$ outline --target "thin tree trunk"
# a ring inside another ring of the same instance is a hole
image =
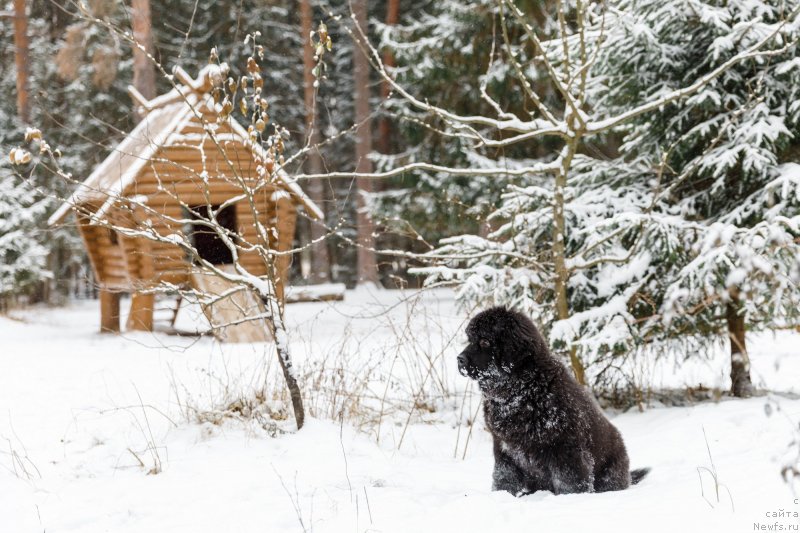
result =
[[[379,121],[379,146],[378,148],[381,153],[387,154],[391,152],[391,139],[392,133],[391,122],[389,118],[385,116]],[[387,26],[392,26],[396,25],[399,19],[399,0],[388,0],[387,5],[387,12],[385,22]],[[383,54],[383,64],[388,68],[393,68],[396,64],[394,55],[390,49],[386,49]],[[381,84],[381,97],[382,101],[387,100],[391,91],[391,85],[384,79]]]
[[[156,96],[155,83],[155,66],[147,54],[152,55],[154,50],[152,32],[150,0],[131,0],[131,14],[133,30],[133,37],[137,44],[144,48],[144,52],[139,46],[133,45],[133,86],[146,98],[151,99]]]
[[[308,174],[322,174],[323,168],[321,156],[315,147],[319,142],[319,133],[316,118],[316,103],[313,70],[315,65],[314,56],[314,50],[312,46],[310,36],[313,26],[313,11],[310,0],[300,0],[301,35],[304,43],[303,51],[304,71],[304,96],[308,143],[312,147],[306,162]],[[326,240],[326,229],[322,224],[311,221],[310,226],[310,233],[312,241],[316,242],[311,249],[311,282],[316,283],[324,283],[330,281],[330,258]],[[325,196],[325,184],[322,179],[311,179],[308,184],[307,191],[312,201],[324,210]]]
[[[278,308],[277,302],[272,301],[267,298],[263,300],[271,316],[267,320],[274,340],[281,369],[286,382],[293,408],[296,424],[298,430],[302,428],[304,424],[305,414],[301,391],[294,372],[288,341],[288,337],[280,310]]]
[[[369,64],[365,53],[356,46],[354,50],[355,119],[358,126],[356,133],[356,173],[372,173],[372,162],[368,157],[372,149],[372,137],[369,98]],[[374,250],[375,246],[374,226],[367,210],[365,196],[372,192],[372,182],[368,179],[358,179],[356,184],[358,189],[357,202],[357,240],[358,244],[357,273],[358,283],[367,282],[378,283],[378,273]],[[366,36],[368,32],[367,19],[367,0],[354,0],[351,5],[355,16],[355,21]]]
[[[566,266],[565,234],[566,228],[564,213],[564,206],[565,202],[564,193],[567,183],[567,172],[570,167],[571,161],[576,151],[579,140],[577,137],[566,146],[561,169],[555,177],[554,200],[553,206],[554,228],[553,243],[552,248],[555,273],[556,312],[559,320],[565,320],[570,317],[567,294],[567,287],[569,279],[569,272]],[[573,346],[569,346],[570,363],[576,379],[581,385],[586,385],[585,369],[577,354],[577,349]]]
[[[726,305],[726,317],[731,354],[731,366],[732,394],[737,397],[750,397],[753,393],[753,387],[750,372],[750,363],[745,341],[745,315],[738,288],[733,287],[729,292],[731,299]]]
[[[27,30],[28,24],[28,20],[26,12],[26,0],[14,0],[14,33],[16,76],[16,85],[17,95],[16,102],[18,115],[22,123],[29,124],[29,84],[28,80],[29,76],[29,43]]]

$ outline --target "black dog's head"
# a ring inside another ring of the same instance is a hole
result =
[[[469,345],[458,355],[458,368],[462,375],[480,381],[495,376],[512,375],[522,370],[533,366],[537,355],[548,353],[546,345],[540,334],[530,319],[518,312],[501,307],[494,307],[480,313],[471,320],[466,329]]]

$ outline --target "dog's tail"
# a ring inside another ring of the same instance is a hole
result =
[[[631,484],[633,485],[638,483],[652,470],[648,467],[646,468],[642,468],[631,471]]]

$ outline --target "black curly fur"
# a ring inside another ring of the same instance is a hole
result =
[[[485,421],[493,436],[495,464],[493,478],[493,490],[505,490],[517,495],[547,490],[557,494],[622,490],[641,480],[650,469],[629,471],[629,459],[620,433],[606,418],[589,392],[578,384],[569,370],[551,355],[544,340],[530,319],[520,313],[499,307],[480,312],[470,322],[467,328],[468,346],[458,357],[459,372],[477,381],[483,394]]]

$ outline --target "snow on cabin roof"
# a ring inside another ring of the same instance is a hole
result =
[[[55,211],[48,221],[51,226],[57,224],[71,211],[74,206],[93,201],[105,201],[109,195],[122,190],[123,181],[139,172],[153,154],[159,142],[163,142],[163,131],[174,129],[170,123],[182,118],[181,104],[177,103],[150,112],[111,152],[107,157],[60,207]]]
[[[94,218],[102,217],[131,183],[160,147],[167,143],[167,139],[195,115],[191,108],[199,101],[198,92],[205,93],[212,87],[211,80],[219,75],[219,67],[211,65],[202,69],[197,79],[193,79],[180,68],[176,69],[176,76],[183,84],[162,95],[148,101],[132,88],[131,94],[147,113],[140,123],[115,147],[109,155],[53,214],[48,220],[48,225],[53,226],[61,222],[75,206],[89,202],[102,202],[100,209],[94,214]],[[323,212],[303,191],[300,186],[283,171],[279,171],[278,176],[282,186],[298,199],[310,216],[319,220],[324,218]],[[266,159],[266,154],[261,146],[251,141],[244,127],[234,119],[230,119],[229,123],[235,135],[239,137],[244,145],[260,158]]]

